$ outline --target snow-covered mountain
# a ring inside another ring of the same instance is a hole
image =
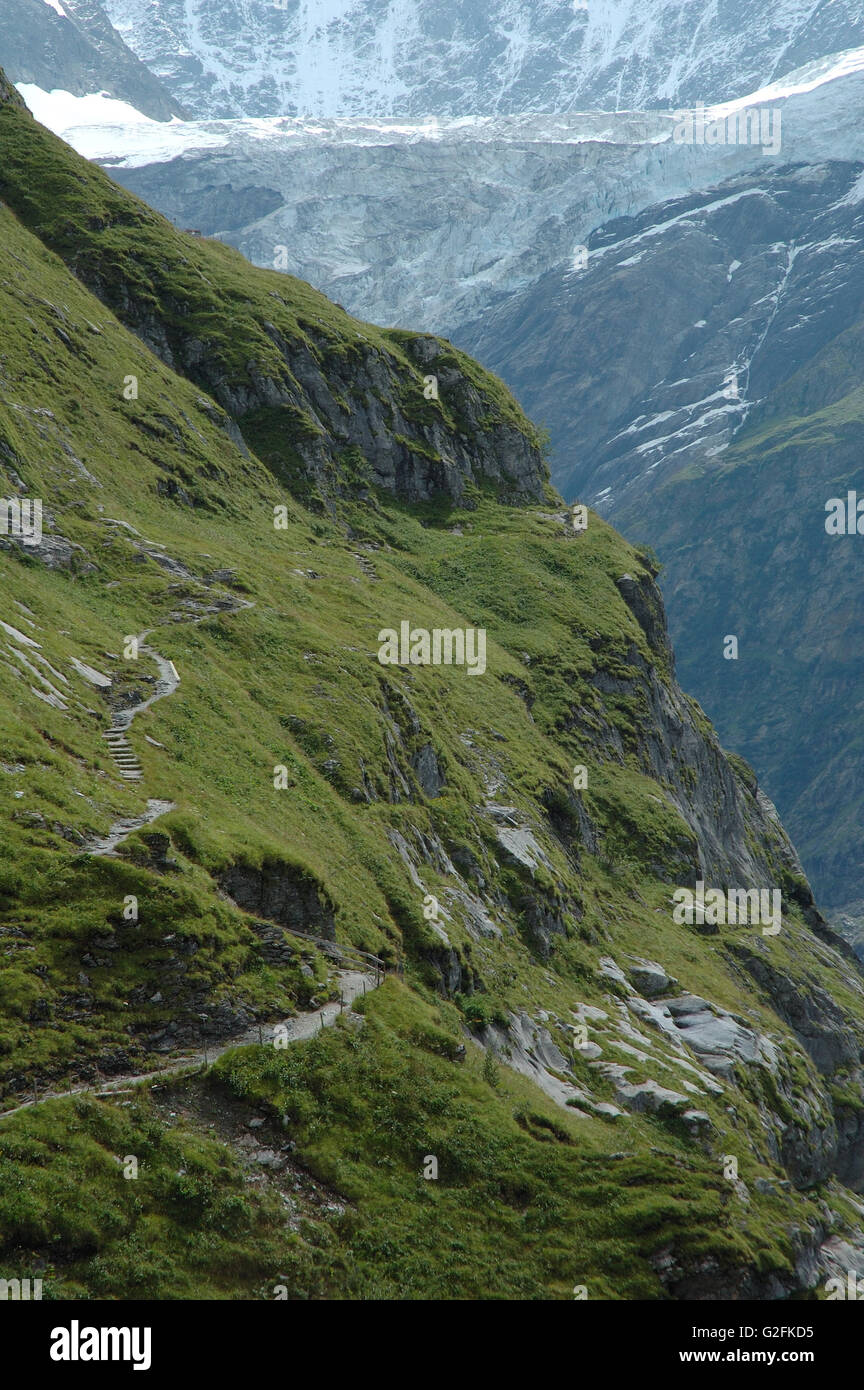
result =
[[[746,424],[751,428],[773,412],[773,393],[862,310],[864,281],[864,139],[857,162],[841,158],[752,172],[607,224],[590,237],[586,268],[558,267],[456,331],[461,344],[506,378],[532,416],[550,428],[556,453],[556,481],[568,497],[578,495],[628,531],[641,519],[650,496],[691,463],[718,462]],[[826,405],[830,392],[826,382],[820,399]],[[835,388],[845,380],[837,365]]]
[[[449,116],[651,108],[716,101],[745,94],[817,58],[864,43],[864,0],[168,0],[166,0],[103,0],[105,10],[125,41],[196,117],[267,116]]]
[[[125,44],[113,28],[98,0],[0,0],[0,63],[12,81],[51,90],[59,88],[77,97],[104,92],[154,119],[164,121],[185,114],[183,106],[166,91],[152,73]]]

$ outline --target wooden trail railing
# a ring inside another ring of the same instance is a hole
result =
[[[330,958],[345,964],[353,964],[361,969],[375,971],[376,987],[387,973],[387,965],[381,957],[350,945],[319,937],[306,932],[301,929],[270,921],[255,919],[255,927],[269,931],[280,930],[315,946]],[[396,969],[398,973],[403,973],[398,963]]]

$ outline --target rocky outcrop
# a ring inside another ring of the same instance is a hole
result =
[[[421,746],[413,756],[411,762],[421,788],[425,796],[431,798],[437,798],[445,786],[446,781],[440,767],[432,743],[426,743]]]
[[[22,109],[26,109],[26,104],[12,83],[8,78],[3,70],[0,68],[0,105],[9,105]]]
[[[477,1039],[498,1058],[531,1078],[560,1105],[613,1122],[624,1112],[651,1115],[663,1124],[683,1129],[698,1144],[711,1143],[716,1125],[705,1106],[710,1099],[726,1097],[727,1113],[735,1115],[735,1095],[755,1096],[761,1123],[746,1136],[736,1137],[759,1161],[787,1174],[776,1181],[784,1189],[809,1189],[834,1177],[855,1191],[864,1188],[864,1103],[853,1021],[817,991],[810,1005],[801,1005],[810,1023],[820,1003],[829,1005],[820,1033],[817,1066],[803,1081],[794,1043],[758,1025],[754,1015],[738,1016],[711,1000],[682,990],[660,963],[632,957],[624,969],[611,955],[599,960],[598,970],[620,994],[607,994],[607,1009],[579,1003],[566,1019],[543,1010],[512,1015],[481,1028]],[[812,1057],[814,1051],[800,1018],[792,1022],[788,1001],[797,989],[791,978],[775,968],[771,1006],[788,1011],[795,1036]],[[838,1069],[843,1074],[844,1087],[826,1084]]]
[[[732,1077],[735,1065],[742,1062],[748,1065],[759,1064],[774,1070],[777,1062],[777,1049],[770,1041],[760,1036],[728,1013],[700,997],[686,994],[666,1001],[666,1006],[681,1037],[688,1047],[699,1056],[703,1065],[714,1074],[728,1078]]]
[[[517,1071],[533,1080],[548,1096],[562,1106],[596,1108],[585,1091],[568,1078],[570,1071],[569,1060],[556,1043],[544,1020],[533,1018],[525,1012],[509,1015],[506,1024],[498,1022],[486,1025],[479,1033],[478,1041],[493,1055]]]
[[[335,940],[334,908],[320,884],[305,871],[284,861],[267,861],[261,867],[237,862],[219,875],[219,886],[245,912],[309,934]]]
[[[772,1271],[768,1274],[711,1256],[689,1260],[668,1246],[653,1254],[651,1262],[671,1298],[690,1301],[778,1301],[814,1288],[819,1278],[819,1256],[827,1231],[826,1225],[816,1222],[791,1229],[790,1235],[793,1251],[792,1267],[788,1272]]]
[[[637,578],[630,574],[624,574],[616,581],[619,592],[643,630],[650,645],[660,659],[672,667],[673,657],[667,629],[665,612],[660,594],[650,575],[646,573]]]
[[[785,887],[798,893],[799,905],[813,912],[814,924],[826,925],[816,910],[801,865],[770,801],[758,789],[754,773],[740,760],[730,761],[700,708],[682,692],[670,673],[671,650],[661,596],[649,572],[637,580],[626,574],[618,580],[618,588],[651,645],[654,661],[648,663],[634,645],[626,655],[631,677],[599,668],[590,681],[603,696],[620,696],[636,702],[639,708],[635,749],[641,770],[663,787],[666,796],[693,836],[670,847],[666,863],[652,865],[662,876],[690,886],[700,877],[714,886]],[[578,730],[586,748],[594,749],[603,760],[625,762],[626,753],[620,733],[604,709],[575,706],[571,712],[569,726]]]
[[[858,1066],[864,1059],[864,1032],[853,1026],[840,1007],[814,979],[792,979],[763,955],[745,945],[730,945],[730,951],[770,999],[772,1008],[791,1028],[819,1070],[829,1076],[839,1070]],[[851,987],[861,992],[861,985],[850,980]]]
[[[656,962],[634,958],[627,971],[638,993],[648,1000],[657,998],[667,993],[672,985],[677,984],[677,980],[667,974],[664,968]]]
[[[347,491],[367,495],[373,485],[412,503],[447,495],[456,505],[469,505],[468,485],[494,485],[502,502],[538,502],[547,495],[548,475],[535,432],[510,397],[460,357],[446,340],[404,333],[371,341],[347,315],[340,322],[342,341],[310,319],[298,333],[291,301],[281,296],[275,274],[267,310],[277,322],[250,313],[245,365],[228,370],[224,348],[203,340],[167,283],[166,267],[152,266],[158,293],[143,296],[133,282],[107,274],[100,263],[77,258],[77,273],[164,362],[208,391],[225,411],[223,427],[238,426],[245,444],[306,501]]]

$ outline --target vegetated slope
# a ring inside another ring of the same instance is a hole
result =
[[[698,6],[691,0],[592,0],[585,5],[553,0],[469,0],[442,6],[434,0],[331,0],[326,7],[289,0],[278,7],[266,0],[165,0],[104,0],[105,10],[133,49],[198,118],[286,114],[320,117],[369,116],[460,116],[681,105],[741,96],[800,65],[864,40],[864,11],[859,0],[803,5],[797,0],[729,0],[723,5]]]
[[[71,0],[67,6],[45,0],[4,0],[0,17],[0,54],[6,73],[13,82],[34,84],[49,92],[57,88],[79,97],[102,92],[126,102],[153,119],[163,122],[186,114],[183,107],[128,47],[108,20],[99,0]]]
[[[465,335],[470,346],[505,376],[533,414],[548,425],[555,449],[556,479],[565,494],[596,504],[635,540],[651,542],[664,564],[663,584],[684,682],[711,712],[725,741],[757,767],[797,845],[820,902],[849,917],[860,916],[862,849],[859,712],[863,639],[857,599],[864,560],[860,537],[826,535],[826,502],[861,487],[861,393],[864,376],[864,185],[861,165],[837,161],[736,180],[606,227],[591,240],[588,268],[581,274],[551,275]],[[740,638],[738,662],[723,659],[726,634]]]
[[[547,486],[529,424],[497,381],[435,339],[387,334],[353,321],[308,289],[177,232],[39,128],[2,86],[0,449],[6,494],[44,500],[46,530],[39,546],[0,536],[4,856],[0,889],[0,1075],[5,1103],[74,1078],[125,1075],[260,1023],[263,1043],[227,1054],[210,1072],[131,1098],[49,1100],[0,1121],[0,1264],[4,1277],[43,1276],[48,1296],[173,1297],[568,1297],[581,1284],[595,1297],[772,1297],[817,1286],[844,1239],[864,1241],[848,1189],[859,1187],[864,991],[855,966],[823,924],[787,838],[745,763],[725,757],[700,709],[677,688],[652,564],[593,513],[583,533]],[[403,963],[340,1027],[281,1051],[270,1041],[272,1021],[329,993],[326,953],[282,931],[293,926]],[[707,932],[672,922],[672,889],[703,877],[711,886],[779,887],[785,912],[778,936],[745,926]],[[381,666],[378,633],[406,621],[423,628],[485,628],[488,669]],[[113,711],[142,706],[161,670],[152,653],[174,664],[180,685],[137,715],[129,734],[143,777],[121,777],[101,736]],[[107,856],[90,852],[114,822],[142,815],[149,800],[174,805]],[[428,365],[439,368],[440,406],[424,395]],[[388,431],[398,422],[390,471],[382,466]],[[726,1154],[738,1156],[739,1179],[722,1177]],[[144,336],[130,333],[85,278]],[[573,790],[574,764],[586,766],[588,787]]]

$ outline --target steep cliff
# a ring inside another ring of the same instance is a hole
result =
[[[296,0],[176,0],[105,0],[105,9],[132,48],[198,117],[308,115],[316,117],[377,116],[455,116],[673,106],[737,97],[818,58],[863,41],[864,15],[860,0],[803,5],[796,0],[732,0],[695,9],[690,0],[530,0],[468,0],[444,9],[433,0],[331,0],[325,8]]]
[[[546,470],[539,453],[538,435],[500,383],[444,340],[416,334],[389,332],[359,323],[306,284],[252,269],[239,255],[217,242],[180,235],[160,216],[116,187],[101,171],[80,161],[76,179],[68,179],[68,149],[35,122],[22,120],[6,135],[0,196],[158,356],[211,394],[246,438],[282,476],[325,491],[338,463],[354,449],[364,454],[368,479],[410,500],[426,500],[441,492],[461,498],[466,482],[494,484],[504,496],[541,499],[546,487]],[[37,170],[41,187],[28,182]]]

